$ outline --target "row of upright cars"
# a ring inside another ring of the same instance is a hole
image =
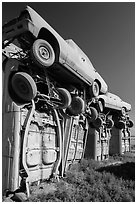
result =
[[[30,182],[42,179],[48,179],[52,174],[57,175],[60,169],[65,169],[66,161],[71,161],[73,156],[81,159],[85,152],[88,126],[98,129],[103,126],[104,120],[108,129],[114,126],[121,129],[126,126],[130,128],[133,126],[133,122],[129,119],[129,112],[131,109],[131,105],[123,101],[117,96],[108,92],[108,87],[106,83],[93,66],[89,59],[73,40],[65,40],[43,19],[31,8],[27,6],[18,17],[3,25],[3,55],[5,59],[3,63],[4,82],[3,97],[3,123],[9,120],[9,112],[14,125],[16,120],[16,128],[12,129],[13,125],[3,124],[3,134],[4,146],[8,140],[8,145],[3,150],[3,155],[8,154],[7,156],[3,156],[5,165],[4,168],[13,168],[13,165],[8,166],[4,159],[11,156],[4,151],[8,150],[10,152],[10,127],[14,133],[16,147],[13,154],[16,154],[17,158],[13,160],[15,170],[12,174],[13,180],[4,181],[4,186],[13,186],[14,191],[18,187],[20,182],[26,178],[26,184]],[[6,174],[4,177],[10,178],[10,172],[5,170]],[[79,131],[82,136],[77,136]],[[62,170],[62,176],[66,170]],[[69,145],[70,141],[73,145]]]

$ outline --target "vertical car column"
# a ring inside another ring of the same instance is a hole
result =
[[[130,152],[131,151],[130,146],[131,148],[131,135],[130,128],[134,127],[133,126],[133,123],[130,119],[129,121],[129,117],[128,113],[127,113],[123,115],[121,114],[114,115],[114,127],[112,129],[110,143],[110,153],[111,155],[116,154],[120,154],[120,155],[126,152]]]
[[[108,159],[109,157],[109,143],[111,135],[111,130],[114,124],[111,118],[112,117],[111,115],[107,116],[103,113],[99,113],[99,114],[98,118],[94,121],[89,123],[89,128],[88,133],[87,144],[85,153],[85,157],[88,158],[92,158],[92,159],[100,161],[101,160]]]
[[[20,135],[20,118],[20,107],[15,104],[10,97],[8,91],[8,82],[11,71],[16,71],[18,63],[16,60],[5,60],[3,63],[3,91],[2,112],[2,188],[3,194],[6,189],[10,189],[12,191],[16,190],[19,186],[20,184],[21,178],[19,174],[20,158],[20,150],[21,152],[20,140],[21,136]]]

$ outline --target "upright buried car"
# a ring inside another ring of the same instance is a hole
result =
[[[128,114],[130,110],[131,112],[131,105],[129,103],[125,102],[118,96],[109,92],[103,95],[99,95],[98,98],[97,96],[94,103],[96,104],[94,105],[93,103],[92,106],[97,106],[96,105],[97,103],[100,108],[100,112],[102,112],[106,114],[107,115],[112,115],[112,118],[116,127],[120,129],[125,127],[126,124],[128,126],[126,127],[132,128],[133,126],[133,122],[129,119],[129,115]],[[96,126],[96,123],[100,122],[99,118],[96,122],[96,120],[93,122]]]
[[[88,58],[85,54],[76,44],[72,39],[64,40],[47,22],[43,19],[31,8],[28,5],[21,13],[19,17],[9,22],[3,26],[3,42],[4,46],[8,45],[7,40],[11,42],[15,39],[17,39],[20,46],[25,54],[25,60],[28,60],[26,65],[32,66],[32,69],[38,70],[38,72],[42,71],[46,72],[54,78],[54,80],[59,81],[67,88],[68,88],[70,84],[81,92],[82,91],[84,96],[86,93],[86,98],[89,99],[97,96],[101,93],[105,94],[107,92],[108,88],[106,83],[94,68],[92,64]]]
[[[2,178],[2,186],[3,194],[9,195],[9,194],[21,197],[20,193],[28,191],[27,192],[28,197],[30,193],[29,188],[30,184],[36,181],[41,182],[39,181],[52,178],[57,178],[64,175],[68,167],[75,161],[77,162],[83,158],[85,149],[88,129],[88,123],[86,117],[82,114],[76,117],[63,116],[60,110],[55,109],[52,105],[52,101],[49,101],[49,97],[45,98],[46,95],[38,93],[38,90],[47,88],[42,85],[39,86],[40,81],[37,86],[30,76],[30,75],[23,71],[24,66],[16,59],[9,59],[3,62],[3,105],[2,109],[3,113],[2,120],[3,118],[2,137]],[[32,92],[29,91],[30,83],[34,85]],[[23,90],[18,93],[13,91],[20,90],[22,86]],[[32,102],[27,101],[29,98],[35,98],[30,101]],[[14,103],[11,98],[14,94]],[[19,90],[15,87],[19,85]],[[22,98],[28,95],[28,97],[23,99]],[[14,90],[10,90],[15,86]],[[25,79],[28,80],[25,84]],[[27,82],[28,86],[26,87]],[[33,95],[29,94],[33,93]]]

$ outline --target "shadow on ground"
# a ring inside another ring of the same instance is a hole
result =
[[[96,170],[96,171],[101,172],[108,172],[113,174],[118,177],[122,177],[125,180],[133,180],[134,182],[135,178],[135,163],[133,162],[128,162],[120,164],[105,166],[106,167],[102,167]]]

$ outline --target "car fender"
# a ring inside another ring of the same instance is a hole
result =
[[[113,109],[120,110],[124,107],[128,113],[128,111],[131,111],[131,105],[129,103],[122,101],[120,97],[116,95],[109,92],[108,93],[103,95],[99,95],[97,98],[99,99],[97,100],[103,100],[104,106],[105,107]]]
[[[121,105],[120,101],[121,99],[117,96],[109,92],[103,95],[99,95],[97,98],[99,99],[97,100],[103,100],[104,104],[104,107],[118,110],[121,110]]]
[[[96,79],[95,80],[100,82],[100,92],[105,94],[105,92],[106,94],[108,90],[108,86],[104,80],[97,71],[96,74]]]
[[[128,103],[124,101],[120,102],[123,104],[121,106],[125,108],[127,112],[130,111],[131,111],[131,104]]]
[[[32,22],[34,26],[33,33],[33,35],[37,38],[39,33],[42,28],[46,28],[48,31],[52,33],[58,42],[59,43],[60,51],[60,57],[61,63],[64,63],[66,61],[68,50],[68,45],[66,41],[65,43],[65,40],[52,28],[40,15],[30,7],[28,6],[26,6],[25,10],[28,11],[29,14]]]

